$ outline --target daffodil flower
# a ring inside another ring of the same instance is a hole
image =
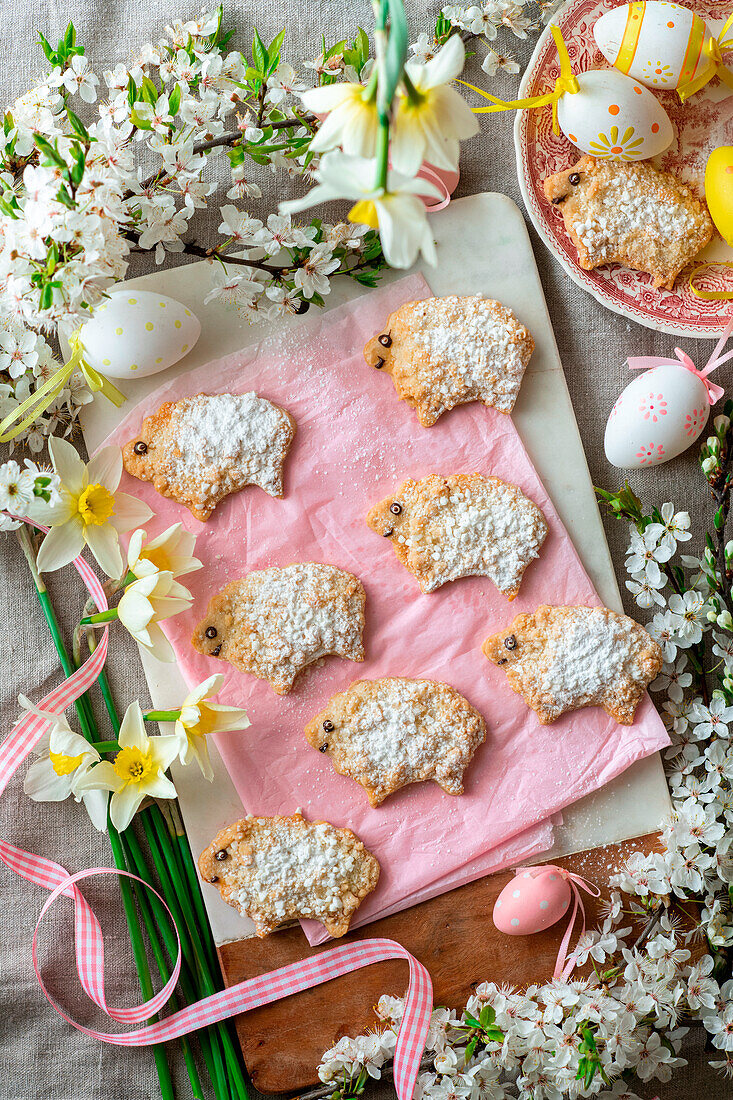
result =
[[[458,166],[460,141],[475,135],[480,130],[476,117],[462,97],[450,84],[462,71],[465,59],[465,48],[459,35],[453,35],[436,56],[423,65],[414,61],[405,63],[405,89],[400,97],[395,114],[390,151],[392,163],[395,170],[408,176],[415,176],[424,160],[441,169],[454,169]]]
[[[24,780],[24,791],[35,801],[62,801],[73,794],[77,802],[83,803],[94,826],[101,831],[105,831],[107,826],[107,796],[100,790],[78,790],[78,785],[101,759],[99,754],[84,737],[72,731],[64,717],[40,710],[32,705],[23,695],[18,698],[22,706],[36,715],[47,719],[51,725],[36,744],[34,751],[40,758],[30,765]]]
[[[339,147],[348,154],[366,157],[375,156],[379,126],[374,89],[355,83],[335,83],[310,90],[301,95],[301,100],[307,109],[317,115],[326,115],[309,146],[310,151],[321,152]]]
[[[174,736],[157,736],[150,739],[145,732],[143,716],[139,705],[136,701],[127,708],[118,735],[119,751],[112,762],[102,761],[87,772],[78,782],[79,791],[99,790],[112,792],[109,809],[111,822],[120,833],[127,828],[145,797],[170,799],[176,797],[175,786],[164,774],[181,749],[179,739]]]
[[[355,202],[348,215],[349,221],[363,223],[379,230],[384,256],[391,267],[409,268],[421,252],[429,264],[436,264],[437,258],[434,241],[428,225],[425,207],[419,196],[442,198],[440,190],[429,181],[405,176],[393,171],[388,172],[387,188],[374,188],[376,165],[375,161],[334,151],[324,155],[315,173],[318,184],[301,198],[280,203],[280,211],[294,213],[326,201],[346,198]]]
[[[102,569],[111,577],[119,577],[124,569],[118,536],[146,521],[152,514],[148,506],[131,496],[117,491],[122,472],[121,448],[111,446],[99,452],[88,465],[83,462],[72,445],[66,441],[52,436],[49,440],[49,448],[55,471],[60,480],[60,501],[44,509],[44,521],[52,528],[45,537],[38,555],[37,565],[40,572],[54,570],[68,564],[79,555],[86,543]]]
[[[213,771],[208,751],[207,738],[209,734],[244,729],[251,725],[245,711],[238,708],[208,702],[209,698],[217,694],[225,680],[221,673],[210,677],[193,690],[183,701],[179,718],[176,722],[175,733],[179,740],[180,748],[179,758],[182,764],[190,764],[195,758],[206,780],[213,781]]]
[[[202,562],[193,555],[196,539],[194,535],[184,529],[181,523],[175,523],[160,535],[148,542],[146,532],[142,529],[135,530],[130,538],[127,557],[128,569],[137,578],[151,574],[156,571],[168,572],[175,578],[202,568]]]
[[[138,579],[126,587],[116,609],[117,616],[136,641],[160,661],[171,662],[176,659],[171,646],[159,626],[159,622],[188,609],[192,602],[192,597],[186,588],[174,580],[172,572],[160,572],[156,570]],[[103,619],[103,615],[91,618]]]

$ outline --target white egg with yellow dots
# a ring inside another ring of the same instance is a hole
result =
[[[565,136],[582,152],[602,158],[638,161],[653,157],[664,151],[672,143],[674,132],[669,117],[652,92],[642,85],[614,69],[592,70],[577,74],[579,91],[575,93],[565,92],[558,102],[558,123]]]
[[[82,327],[80,337],[85,350],[84,358],[92,367],[107,377],[118,379],[132,379],[152,375],[165,370],[183,358],[197,342],[201,329],[200,321],[190,310],[170,297],[147,291],[119,289],[111,292],[108,299],[97,307],[91,320]]]

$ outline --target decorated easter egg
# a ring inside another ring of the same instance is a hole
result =
[[[645,87],[614,69],[589,71],[576,75],[580,90],[574,94],[567,92],[561,96],[558,105],[558,122],[565,136],[581,151],[599,157],[635,161],[654,157],[669,146],[673,138],[672,125],[666,113],[654,95]]]
[[[630,382],[616,401],[607,423],[604,442],[606,456],[614,466],[631,469],[661,464],[681,454],[700,436],[708,420],[710,405],[706,386],[698,375],[678,364],[665,363],[644,372]]]
[[[557,870],[536,868],[533,873],[521,871],[502,890],[494,905],[493,920],[497,930],[509,935],[526,935],[533,934],[551,926],[561,919],[568,909],[571,898],[571,889],[569,883]]]
[[[723,146],[713,151],[708,160],[705,175],[705,195],[711,217],[718,231],[729,246],[733,247],[733,146]]]
[[[109,298],[95,309],[93,318],[81,328],[81,337],[87,362],[103,375],[113,378],[132,378],[148,376],[164,370],[180,360],[197,342],[202,327],[194,314],[180,303],[164,295],[136,289],[123,289],[111,291]]]
[[[618,70],[651,87],[672,90],[714,71],[715,63],[709,52],[712,36],[704,21],[699,15],[680,5],[659,0],[642,0],[614,8],[603,15],[594,25],[594,37],[603,55]]]

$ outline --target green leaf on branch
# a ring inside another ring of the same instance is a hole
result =
[[[269,62],[269,57],[268,52],[256,28],[255,27],[253,37],[252,52],[253,60],[259,75],[264,77],[266,75]]]
[[[169,97],[169,114],[173,117],[177,116],[180,105],[182,93],[180,85],[176,84]]]

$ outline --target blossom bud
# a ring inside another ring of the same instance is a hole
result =
[[[722,629],[733,630],[733,618],[728,610],[724,610],[717,615],[717,623]]]
[[[706,615],[707,621],[713,623],[717,622],[718,617],[717,612],[713,609],[707,611]]]
[[[716,431],[720,434],[724,434],[730,426],[730,418],[725,415],[719,415],[714,418],[713,424]]]
[[[704,459],[701,464],[703,472],[708,475],[717,467],[717,460],[715,456],[711,455]]]

